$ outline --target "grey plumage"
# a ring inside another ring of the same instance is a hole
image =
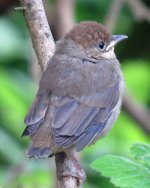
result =
[[[101,51],[97,48],[97,44],[102,40],[108,44],[109,44],[111,36],[103,27],[95,22],[86,22],[75,27],[65,38],[60,40],[56,47],[56,51],[49,63],[47,68],[42,76],[36,98],[29,111],[25,119],[27,126],[22,136],[31,136],[32,140],[32,143],[28,151],[28,156],[30,157],[43,158],[64,150],[66,151],[70,148],[75,147],[77,151],[79,151],[108,132],[118,117],[120,109],[124,83],[119,63],[114,53],[112,51],[109,57],[107,52]],[[87,41],[82,45],[83,42],[79,36],[80,35],[89,35],[93,36],[92,28],[100,30],[99,38],[93,40],[93,44],[89,39],[89,46]],[[77,27],[81,28],[84,26],[85,33],[79,33],[75,30]],[[90,27],[90,31],[88,31],[88,26]]]

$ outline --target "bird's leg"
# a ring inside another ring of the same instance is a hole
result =
[[[58,157],[59,154],[59,162],[62,162],[65,166],[65,168],[63,168],[63,172],[60,168],[59,171],[60,172],[57,172],[58,177],[61,178],[68,177],[72,176],[70,177],[75,177],[77,179],[77,183],[79,187],[81,187],[86,177],[86,175],[83,169],[79,164],[74,155],[72,151],[66,152],[67,153],[62,152],[64,153],[57,154],[57,157]],[[56,157],[56,161],[57,159]]]
[[[75,169],[74,173],[75,177],[79,178],[77,179],[79,180],[83,183],[86,177],[85,171],[84,170],[80,165],[75,157],[73,152],[71,151],[70,151],[66,153],[69,159],[72,161],[76,168]]]

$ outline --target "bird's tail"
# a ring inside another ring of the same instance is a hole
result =
[[[51,147],[50,146],[51,142],[50,137],[51,139],[51,133],[49,128],[44,126],[42,126],[42,127],[38,129],[38,130],[35,134],[31,136],[32,140],[32,144],[31,145],[27,151],[27,156],[30,158],[34,157],[39,159],[42,158],[46,158],[51,156],[52,155],[51,151]]]
[[[32,146],[28,148],[30,149],[27,150],[27,156],[30,158],[34,157],[38,159],[45,158],[49,157],[51,155],[51,151],[49,147],[45,147],[37,148]]]

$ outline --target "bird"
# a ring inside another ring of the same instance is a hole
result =
[[[82,150],[86,147],[94,143],[109,132],[119,116],[124,89],[124,80],[119,61],[115,55],[114,48],[117,43],[127,38],[127,35],[113,35],[107,30],[105,26],[100,23],[93,21],[84,21],[74,26],[62,39],[57,42],[55,52],[42,75],[36,96],[25,118],[25,124],[27,125],[22,135],[23,136],[30,136],[32,141],[27,152],[27,157],[44,158],[50,157],[60,152],[64,152],[68,153],[74,151],[78,152]]]

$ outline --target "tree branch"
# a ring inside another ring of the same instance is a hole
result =
[[[37,58],[42,70],[44,70],[48,61],[52,56],[54,52],[55,48],[55,44],[46,18],[44,9],[43,5],[42,0],[20,0],[22,7],[24,7],[24,13],[25,19],[29,29],[33,45],[35,51],[37,56]]]
[[[61,174],[63,173],[63,174],[67,172],[76,173],[76,169],[77,167],[75,165],[65,153],[64,152],[62,153],[58,153],[55,157],[56,167],[57,177],[58,179],[57,184],[57,188],[82,188],[82,184],[79,184],[78,179],[72,176],[66,176],[62,178]]]
[[[27,25],[29,29],[32,40],[33,46],[35,50],[39,64],[40,64],[42,71],[46,68],[47,63],[52,56],[54,52],[55,48],[55,44],[48,24],[43,5],[42,0],[20,0],[21,6],[24,7],[24,14]],[[60,188],[77,188],[78,186],[77,179],[72,175],[65,177],[59,178],[59,173],[69,171],[69,172],[73,172],[75,167],[74,163],[67,157],[65,153],[60,153],[55,155],[56,162],[57,180],[57,187]]]

